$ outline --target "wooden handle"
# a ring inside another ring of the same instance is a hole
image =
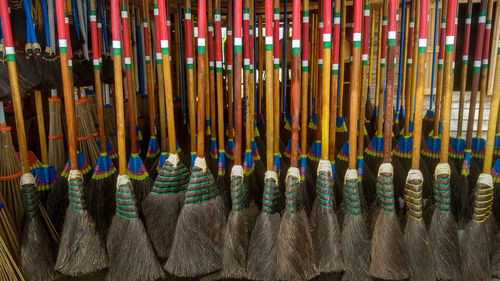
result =
[[[321,148],[321,160],[328,160],[329,154],[329,122],[330,100],[330,86],[331,64],[331,1],[327,0],[322,1],[323,24],[323,38],[322,45],[323,57],[322,80],[322,92],[321,117],[322,121],[321,126],[321,139],[322,143]]]
[[[344,86],[345,72],[345,52],[346,32],[347,9],[347,3],[344,2],[341,6],[342,6],[341,18],[342,22],[341,29],[341,40],[342,44],[340,46],[339,77],[340,81],[339,88],[339,103],[338,116],[344,116],[343,113]]]
[[[491,101],[490,115],[488,125],[488,129],[484,160],[483,173],[489,174],[491,173],[491,169],[493,157],[493,153],[495,142],[495,133],[497,124],[499,108],[500,96],[500,63],[496,63],[495,70],[495,74],[493,90],[493,95]],[[497,62],[500,62],[500,43],[500,39],[498,40],[499,44],[497,50]]]
[[[244,85],[245,89],[244,93],[245,97],[245,150],[251,149],[251,130],[253,129],[250,116],[252,113],[250,102],[251,97],[253,92],[251,81],[250,68],[250,59],[251,55],[250,42],[250,15],[249,11],[250,7],[250,0],[244,0],[243,19],[243,32],[244,48],[243,53]],[[237,139],[236,139],[235,142],[242,141]]]
[[[227,6],[228,13],[227,16],[227,28],[226,51],[226,57],[227,81],[228,89],[227,93],[228,119],[228,136],[231,141],[234,137],[234,124],[233,89],[233,47],[232,14],[232,10],[233,6],[232,1],[228,1]]]
[[[265,29],[266,33],[265,46],[265,53],[266,57],[265,61],[266,81],[265,80],[266,93],[265,97],[266,103],[266,162],[267,170],[273,170],[273,154],[274,132],[275,131],[273,118],[274,110],[273,97],[274,99],[273,90],[274,81],[273,72],[273,34],[273,0],[265,0]]]
[[[279,35],[280,19],[279,21],[280,7],[279,0],[273,0],[273,17],[274,21],[273,38],[273,44],[275,48],[273,48],[273,103],[276,108],[274,108],[274,113],[273,119],[274,137],[273,150],[275,154],[280,154],[279,145],[280,134],[279,132],[280,124],[279,103],[280,99],[279,74],[280,56],[279,45]]]
[[[40,90],[34,90],[35,98],[36,112],[38,128],[40,145],[42,161],[43,164],[46,165],[48,164],[47,141],[46,137],[46,133],[44,119],[43,106],[41,92]]]
[[[224,139],[224,106],[223,87],[222,64],[222,33],[221,10],[221,0],[215,0],[214,24],[215,42],[215,66],[217,90],[217,112],[218,144],[218,148],[222,151],[224,151],[225,144]]]
[[[300,141],[301,154],[306,156],[307,152],[307,140],[308,103],[308,97],[311,94],[308,92],[309,86],[309,44],[309,0],[304,0],[302,6],[303,4],[302,19],[302,70],[301,75],[302,87],[301,110],[301,122],[300,126],[301,130]]]
[[[300,0],[293,0],[292,17],[292,58],[291,73],[292,77],[291,84],[291,117],[292,121],[291,148],[291,167],[297,167],[298,147],[299,114],[300,82],[300,38],[301,34],[300,13],[301,7]],[[329,48],[327,53],[330,53]]]
[[[464,109],[465,99],[465,94],[467,81],[467,77],[468,61],[470,38],[471,24],[470,20],[472,16],[472,7],[473,1],[469,0],[467,5],[467,9],[465,26],[464,30],[463,49],[463,57],[461,74],[460,85],[459,113],[457,127],[457,137],[461,139],[463,128]]]
[[[439,51],[438,60],[437,83],[437,89],[435,97],[435,110],[433,130],[433,136],[438,137],[439,135],[439,125],[442,120],[441,110],[442,100],[441,102],[442,97],[443,85],[443,66],[445,50],[445,45],[446,33],[445,35],[446,27],[446,14],[448,2],[444,0],[442,5],[441,18],[441,24],[439,38]]]
[[[355,0],[353,12],[354,13],[353,36],[353,62],[351,68],[350,102],[349,119],[349,169],[356,169],[356,147],[357,149],[356,141],[358,120],[359,116],[358,115],[360,88],[361,60],[361,45],[362,13],[363,9],[362,4],[362,0]],[[342,65],[343,61],[341,61]]]
[[[142,12],[144,36],[144,50],[146,66],[146,77],[147,81],[145,89],[146,93],[147,91],[148,99],[149,122],[150,130],[150,136],[156,136],[155,123],[156,118],[154,85],[152,76],[151,53],[150,27],[149,12],[149,0],[142,0]]]
[[[264,61],[265,57],[264,52],[264,45],[263,22],[263,17],[259,15],[258,20],[258,28],[259,32],[258,43],[258,87],[257,110],[257,116],[260,117],[262,116],[262,103],[264,92],[264,85],[263,81],[264,73]]]
[[[383,34],[383,15],[384,11],[382,5],[379,9],[378,43],[377,54],[377,72],[375,93],[376,97],[376,106],[378,107],[378,111],[377,126],[376,135],[379,136],[382,134],[383,114],[383,105],[382,107],[383,99],[383,86],[384,68],[382,68],[382,54],[384,53],[382,50],[382,43],[384,39]]]
[[[199,0],[198,3],[198,59],[197,57],[198,65],[198,106],[197,127],[198,131],[197,138],[197,156],[201,158],[205,158],[205,89],[206,71],[205,67],[205,63],[206,35],[206,0]]]
[[[330,91],[331,95],[330,104],[330,110],[329,145],[329,160],[333,162],[335,161],[336,153],[335,151],[336,147],[336,133],[337,125],[336,127],[337,113],[338,91],[339,67],[339,60],[340,38],[340,18],[341,4],[340,0],[336,0],[334,7],[334,20],[333,35],[332,58],[332,67],[331,76]]]
[[[216,109],[216,102],[215,97],[216,97],[215,74],[215,56],[214,27],[214,19],[213,0],[207,0],[208,27],[207,42],[208,48],[208,52],[207,52],[209,64],[208,65],[209,69],[207,73],[209,77],[208,81],[209,85],[208,89],[210,94],[206,97],[210,100],[207,101],[210,109],[209,112],[211,123],[211,138],[215,138],[217,134],[216,130],[217,126]]]
[[[194,67],[194,63],[192,33],[192,23],[191,4],[190,0],[186,0],[185,7],[185,34],[186,54],[187,76],[187,91],[188,97],[189,119],[190,146],[191,153],[194,153],[196,150],[196,105],[195,90]]]
[[[358,157],[362,157],[364,153],[365,119],[366,102],[368,89],[367,86],[368,65],[369,39],[370,34],[369,30],[370,24],[370,4],[369,0],[365,0],[363,18],[362,39],[363,37],[362,48],[362,63],[361,86],[361,97],[359,107],[359,125],[358,144],[357,153]]]
[[[160,148],[162,152],[166,153],[167,149],[167,142],[166,144],[167,134],[166,114],[165,109],[166,106],[165,101],[165,95],[163,67],[163,60],[160,42],[160,32],[159,17],[157,1],[154,1],[155,8],[156,12],[154,13],[155,27],[154,25],[155,39],[155,48],[157,77],[158,91],[159,114],[160,134]],[[195,141],[192,145],[196,145]]]
[[[396,0],[389,0],[388,14],[387,51],[387,63],[386,88],[385,101],[384,124],[384,144],[383,163],[390,163],[391,159],[392,141],[393,115],[394,78],[395,68],[394,62],[396,49],[396,36],[397,32],[396,23]]]
[[[412,101],[412,97],[413,89],[411,85],[412,81],[412,77],[413,69],[418,67],[413,65],[413,52],[414,44],[418,44],[414,39],[415,7],[413,3],[410,8],[410,13],[408,29],[407,34],[408,34],[407,39],[405,51],[406,55],[405,61],[407,62],[405,83],[404,89],[405,93],[405,113],[404,136],[410,136],[410,122],[413,115],[412,111],[410,110]]]

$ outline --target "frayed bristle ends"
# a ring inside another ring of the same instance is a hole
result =
[[[432,262],[427,233],[425,224],[423,218],[423,195],[422,191],[424,178],[420,170],[410,170],[406,182],[404,190],[404,197],[407,213],[407,219],[404,234],[404,241],[407,254],[410,272],[410,281],[435,281],[436,278],[434,266]]]
[[[78,170],[71,170],[69,174],[68,183],[68,194],[69,204],[65,218],[55,269],[63,274],[71,276],[81,276],[105,269],[108,265],[108,261],[104,244],[101,240],[96,228],[95,224],[87,210],[84,198],[85,198],[82,173]]]
[[[436,278],[447,280],[460,280],[460,275],[459,246],[458,242],[457,227],[455,219],[451,211],[450,180],[450,166],[446,163],[439,163],[436,168],[434,177],[433,192],[434,211],[432,216],[432,220],[429,229],[429,243],[432,255],[432,260],[436,270]]]
[[[369,275],[370,259],[370,244],[367,226],[365,220],[362,210],[362,204],[358,181],[358,173],[356,169],[348,169],[345,176],[343,192],[345,209],[345,216],[343,221],[342,236],[341,245],[342,243],[342,250],[345,272],[343,280],[356,281],[363,280],[372,280]]]
[[[258,217],[251,235],[248,249],[247,268],[247,277],[252,280],[256,280],[271,281],[275,280],[276,267],[277,263],[277,241],[281,218],[279,207],[281,196],[279,190],[277,173],[273,171],[267,171],[265,174],[264,184],[263,203],[262,211]]]
[[[127,175],[121,175],[117,177],[116,198],[116,212],[108,233],[107,248],[109,255],[109,267],[106,280],[111,281],[154,281],[165,277],[163,270],[155,255],[153,247],[148,237],[144,226],[139,218],[137,204],[134,195],[131,182]]]
[[[310,219],[311,233],[314,247],[314,251],[318,266],[319,272],[324,273],[340,272],[344,270],[344,266],[342,258],[341,243],[341,233],[337,218],[335,211],[335,197],[333,187],[333,179],[332,166],[328,160],[321,160],[319,163],[316,184],[316,199],[313,205]]]
[[[278,237],[277,261],[276,280],[310,280],[319,274],[314,253],[312,239],[306,213],[302,205],[300,181],[300,172],[298,168],[292,167],[288,169],[288,171],[285,182],[286,186],[286,205],[281,222]]]
[[[192,172],[186,192],[184,205],[179,215],[169,258],[164,268],[170,273],[182,277],[192,277],[204,275],[220,270],[222,267],[222,255],[223,235],[226,219],[223,200],[221,198],[213,177],[208,169],[205,158],[198,158],[195,161]]]
[[[231,178],[231,187],[232,209],[229,215],[224,235],[222,274],[223,278],[230,278],[241,279],[246,278],[247,254],[251,231],[254,226],[255,220],[258,214],[258,210],[256,204],[251,200],[247,185],[244,179],[243,167],[239,164],[232,167]]]
[[[21,244],[19,266],[22,273],[26,280],[35,281],[49,281],[54,280],[60,275],[54,270],[55,256],[54,249],[51,241],[41,217],[39,206],[39,195],[35,183],[35,179],[31,173],[26,173],[21,178],[21,190],[25,211],[25,218],[21,238]]]
[[[474,195],[474,208],[472,218],[466,225],[462,239],[460,255],[461,255],[461,271],[463,280],[475,280],[479,281],[491,279],[491,271],[490,257],[488,254],[493,246],[492,241],[488,232],[488,224],[487,220],[489,216],[490,218],[493,199],[493,182],[491,174],[481,174],[478,179]]]
[[[184,195],[185,189],[189,181],[189,172],[180,159],[177,154],[171,153],[168,158],[164,163],[149,194],[144,200],[142,204],[146,228],[157,255],[161,258],[168,258],[179,214],[184,202]]]
[[[393,166],[389,163],[383,163],[379,169],[377,184],[377,192],[378,204],[380,211],[376,220],[371,243],[371,254],[370,275],[376,278],[388,280],[401,280],[409,277],[409,269],[405,250],[403,242],[403,236],[395,210],[395,204],[393,180]]]

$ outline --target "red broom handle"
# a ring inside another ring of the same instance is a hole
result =
[[[482,138],[482,131],[484,116],[484,107],[486,96],[487,89],[489,53],[491,32],[493,7],[493,0],[489,1],[488,2],[485,30],[484,33],[484,38],[483,51],[481,72],[480,89],[480,102],[478,119],[477,134],[477,138]]]
[[[251,148],[251,131],[252,127],[250,115],[251,114],[250,103],[251,92],[250,63],[251,52],[250,43],[250,37],[249,33],[250,27],[250,15],[249,11],[250,1],[248,0],[244,0],[243,15],[243,40],[244,44],[243,55],[244,82],[245,93],[245,118],[246,116],[245,123],[245,149],[247,150]],[[236,139],[235,142],[242,141],[237,139]]]
[[[266,55],[265,64],[266,78],[265,85],[266,95],[265,93],[266,107],[266,162],[267,170],[272,170],[273,166],[273,154],[274,132],[274,127],[273,116],[274,112],[273,95],[273,60],[272,62],[274,48],[273,43],[273,0],[265,0],[265,29],[266,33],[265,42],[265,57]]]
[[[215,0],[214,22],[215,46],[215,66],[217,90],[217,117],[218,121],[217,125],[218,133],[218,147],[220,151],[224,151],[224,113],[223,108],[224,104],[223,93],[222,65],[222,33],[221,10],[221,0]]]
[[[155,126],[155,122],[156,118],[155,113],[155,94],[152,73],[151,59],[150,40],[149,14],[149,0],[142,0],[142,10],[144,37],[144,49],[146,66],[147,84],[146,89],[148,96],[148,103],[150,130],[150,136],[156,136]]]
[[[321,119],[322,119],[321,126],[321,160],[328,160],[329,154],[328,155],[329,147],[329,124],[330,92],[330,85],[331,63],[330,59],[331,57],[331,0],[323,0],[322,4],[323,22],[323,30],[322,34],[323,50],[322,49],[323,57],[322,80],[322,93],[321,112],[322,110]]]
[[[158,92],[159,114],[160,136],[160,148],[162,153],[167,151],[167,127],[166,123],[165,102],[163,70],[162,63],[163,65],[163,60],[161,51],[160,38],[160,33],[158,4],[156,0],[155,0],[153,9],[155,26],[154,30],[155,34],[155,48],[156,64],[157,74]]]
[[[323,69],[323,52],[322,48],[324,24],[323,21],[324,21],[323,12],[318,12],[319,21],[318,22],[318,33],[317,44],[318,48],[317,53],[317,61],[318,65],[317,72],[318,70],[317,84],[316,93],[317,91],[316,107],[318,108],[317,113],[317,121],[316,140],[320,140],[322,137],[322,123],[324,123],[322,119],[323,89],[323,82],[322,78],[323,74],[322,67]],[[323,11],[322,10],[323,1],[319,1],[318,5],[320,7],[319,11]]]
[[[394,78],[395,68],[394,63],[396,43],[397,26],[396,25],[396,15],[397,5],[396,0],[389,0],[388,19],[388,24],[387,43],[388,47],[387,54],[387,61],[386,90],[385,103],[384,126],[384,146],[383,163],[390,163],[391,159],[392,141],[393,110],[394,82]]]
[[[115,103],[117,126],[118,156],[119,154],[119,174],[122,175],[126,174],[126,155],[125,132],[124,102],[122,70],[120,32],[120,7],[119,0],[111,0],[111,10],[112,38],[113,60],[114,71]]]
[[[195,83],[194,74],[194,60],[193,51],[192,20],[191,5],[190,0],[186,0],[185,13],[185,39],[184,43],[186,46],[186,54],[187,76],[187,86],[189,106],[190,145],[190,149],[192,154],[196,153],[196,95],[194,87]]]
[[[440,116],[441,109],[441,105],[443,82],[442,84],[443,78],[443,68],[445,48],[446,19],[445,15],[447,8],[447,4],[446,0],[444,0],[442,8],[442,12],[440,28],[439,49],[438,60],[437,83],[437,89],[435,99],[435,115],[433,129],[433,134],[435,137],[439,136],[439,124],[442,120],[441,121],[442,116]]]
[[[370,29],[370,5],[369,0],[365,0],[363,11],[362,46],[362,58],[361,91],[361,97],[359,107],[359,125],[358,144],[358,148],[357,153],[358,157],[362,158],[364,153],[364,143],[365,117],[366,103],[368,88],[367,83],[368,60]]]
[[[462,134],[462,127],[464,115],[464,109],[465,95],[467,79],[468,60],[470,39],[471,23],[471,17],[473,1],[469,0],[467,6],[467,12],[465,22],[463,48],[462,64],[461,79],[460,97],[459,106],[460,106],[459,110],[459,114],[457,128],[457,137],[461,138]]]
[[[449,0],[448,2],[445,49],[445,63],[443,69],[443,91],[442,118],[442,137],[441,144],[440,163],[447,163],[448,161],[449,142],[450,130],[451,104],[451,96],[453,88],[453,84],[452,65],[455,40],[455,26],[454,26],[456,11],[456,0]]]
[[[301,33],[300,12],[301,9],[300,0],[293,0],[292,21],[292,58],[291,73],[292,77],[291,84],[291,116],[292,120],[291,149],[291,167],[297,167],[298,145],[299,114],[300,72],[300,37]]]
[[[106,153],[106,140],[104,124],[104,116],[103,97],[101,77],[100,70],[100,58],[99,45],[97,23],[97,16],[96,9],[95,0],[90,0],[90,20],[92,44],[92,51],[94,71],[95,88],[97,103],[97,110],[98,126],[100,141],[100,153]]]
[[[277,129],[279,128],[280,124],[280,120],[279,107],[280,103],[279,70],[280,61],[279,40],[280,11],[279,0],[273,0],[273,19],[274,23],[273,36],[273,46],[274,44],[273,53],[273,103],[276,107],[273,117],[273,129],[277,130],[274,136],[273,147],[274,154],[280,155],[279,146],[279,139],[280,135]]]
[[[415,7],[410,7],[410,15],[408,31],[408,36],[407,40],[408,40],[406,52],[407,56],[406,62],[407,64],[405,88],[405,109],[406,113],[405,115],[404,136],[409,136],[410,122],[413,113],[411,112],[412,96],[413,89],[411,86],[412,74],[414,66],[413,63],[413,51],[414,37],[415,11]]]
[[[363,9],[362,4],[362,0],[354,0],[353,19],[354,17],[353,32],[353,61],[351,69],[350,103],[349,118],[350,119],[349,126],[349,169],[356,169],[357,128],[360,88],[361,60],[361,37],[362,13]],[[395,2],[397,0],[390,0]]]
[[[10,84],[11,88],[13,104],[18,138],[19,148],[21,156],[21,160],[24,174],[25,173],[29,172],[28,150],[27,146],[21,100],[21,96],[19,88],[15,58],[15,53],[12,35],[11,25],[8,5],[7,1],[0,1],[0,13],[6,53]]]
[[[227,23],[227,28],[226,51],[226,63],[228,91],[227,92],[228,114],[228,135],[229,139],[234,139],[234,121],[233,84],[233,42],[232,19],[232,12],[233,8],[232,1],[228,1],[228,14],[226,19]]]
[[[208,13],[207,22],[207,29],[208,31],[207,38],[209,69],[208,75],[209,93],[207,104],[210,108],[209,113],[209,117],[211,121],[211,138],[216,138],[216,124],[217,120],[216,115],[216,101],[215,72],[215,57],[214,34],[214,19],[213,0],[207,0],[207,15]]]
[[[205,82],[206,76],[205,71],[206,33],[206,0],[199,0],[198,3],[198,59],[198,106],[197,127],[198,131],[197,136],[197,157],[204,158],[205,154],[205,123]]]
[[[330,89],[331,94],[330,103],[330,124],[329,131],[330,136],[329,141],[329,154],[330,161],[335,162],[335,156],[336,134],[337,125],[336,127],[337,113],[338,90],[339,68],[339,52],[340,48],[341,20],[341,4],[340,0],[336,0],[334,5],[333,26],[333,34],[332,59],[332,65]]]
[[[242,0],[235,0],[234,3],[234,55],[235,59],[234,60],[235,64],[234,69],[234,100],[235,132],[235,146],[234,153],[235,165],[242,165],[242,145],[241,141],[242,135],[242,111],[241,88],[241,84],[242,74],[241,70],[242,56]]]

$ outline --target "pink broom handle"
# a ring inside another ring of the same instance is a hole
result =
[[[291,115],[292,119],[291,150],[291,167],[297,167],[298,145],[299,113],[300,72],[300,37],[301,33],[300,28],[300,11],[301,7],[300,0],[293,0],[292,21],[292,58],[291,73],[292,77],[291,86]]]
[[[266,103],[266,140],[266,162],[267,170],[272,170],[273,166],[273,154],[274,132],[274,127],[273,116],[274,112],[273,95],[273,69],[272,54],[274,46],[273,45],[273,0],[265,0],[265,32],[266,30],[265,39],[265,52],[266,57],[265,61],[266,79],[265,83],[266,91],[265,97]]]
[[[235,65],[233,71],[234,69],[234,96],[235,136],[235,140],[242,140],[242,111],[241,88],[241,84],[242,74],[241,70],[242,56],[242,0],[235,0],[234,4],[234,61]],[[235,165],[242,165],[242,145],[241,141],[235,141],[234,157],[235,161]]]

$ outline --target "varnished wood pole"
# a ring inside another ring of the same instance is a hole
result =
[[[274,96],[273,91],[274,84],[273,73],[273,35],[273,0],[265,0],[265,29],[266,33],[265,42],[265,57],[266,55],[265,63],[266,79],[265,83],[266,117],[266,166],[269,171],[273,169],[273,156],[274,134],[274,124],[273,120],[274,108],[273,100]]]
[[[413,89],[415,89],[417,81],[417,77],[422,77],[418,75],[417,67],[413,67],[412,76],[411,75],[410,96],[409,94],[410,100],[410,109],[407,114],[410,114],[410,122],[414,121],[415,106],[414,97],[416,93]],[[413,47],[413,52],[412,57],[416,59],[419,55],[418,51],[419,46],[417,42],[419,37],[419,29],[415,28],[414,30]],[[421,4],[419,0],[415,0],[413,6],[415,6],[415,22],[414,26],[419,26],[421,17],[420,16],[420,4]],[[425,74],[425,72],[422,73]]]
[[[366,102],[368,89],[367,85],[369,49],[369,38],[370,34],[369,30],[370,26],[370,0],[365,0],[363,9],[362,32],[362,64],[361,83],[360,92],[361,96],[359,106],[359,124],[358,143],[357,154],[358,158],[363,158],[364,150],[365,123]],[[351,81],[353,78],[351,76]]]
[[[364,118],[364,116],[359,116],[358,114],[360,90],[362,91],[360,83],[361,71],[361,55],[362,51],[361,47],[362,15],[363,9],[362,4],[362,0],[354,0],[353,16],[354,20],[353,31],[353,62],[351,68],[350,102],[349,119],[349,169],[356,169],[356,160],[357,156],[356,151],[357,146],[356,142],[358,118]],[[360,135],[364,133],[360,131]],[[390,0],[395,2],[397,0]],[[342,65],[343,61],[341,61]],[[395,13],[394,18],[395,20]]]
[[[242,39],[243,41],[242,32],[242,0],[234,0],[234,65],[234,85],[234,105],[235,127],[235,138],[234,161],[234,165],[242,165],[242,142],[241,144],[242,136],[242,106],[241,89],[242,73],[241,69],[242,63]]]
[[[149,122],[150,130],[150,136],[156,136],[155,123],[156,118],[155,101],[155,95],[152,70],[151,65],[150,27],[149,12],[149,0],[142,0],[142,12],[144,40],[144,48],[146,68],[146,81],[147,79],[146,88],[148,99]]]
[[[339,92],[338,115],[342,117],[343,116],[344,85],[345,79],[344,81],[345,71],[345,52],[346,34],[346,30],[347,8],[347,3],[341,3],[342,10],[341,15],[341,23],[342,21],[341,28],[340,43],[339,76],[339,81],[340,79],[339,88]]]
[[[393,115],[394,80],[395,68],[394,62],[396,50],[396,39],[397,29],[396,20],[397,0],[388,0],[388,18],[387,47],[388,45],[387,54],[387,66],[386,85],[384,121],[384,144],[383,163],[391,163],[392,137]]]
[[[234,141],[234,98],[233,93],[234,89],[233,74],[233,34],[232,27],[233,23],[232,18],[233,18],[232,13],[233,8],[232,1],[228,1],[227,29],[226,50],[226,57],[227,81],[228,89],[227,93],[228,113],[228,139]],[[273,122],[270,119],[269,122]]]
[[[243,63],[244,77],[245,111],[246,109],[245,120],[245,152],[251,149],[251,131],[253,127],[251,115],[253,114],[253,110],[251,108],[251,98],[253,94],[252,84],[251,80],[253,77],[250,72],[250,60],[252,55],[250,45],[250,0],[244,0],[243,17],[243,31],[244,49],[243,47],[244,56]]]
[[[190,149],[191,150],[191,154],[196,153],[196,130],[197,126],[196,121],[196,95],[195,90],[194,67],[194,60],[192,35],[193,35],[192,23],[191,2],[190,0],[186,0],[185,9],[185,34],[186,54],[187,76],[187,84],[189,116]]]
[[[407,46],[405,51],[406,53],[406,61],[407,65],[406,67],[406,71],[405,88],[404,86],[405,94],[405,115],[404,136],[410,136],[410,121],[412,121],[413,112],[411,110],[412,96],[413,90],[412,86],[413,68],[413,54],[414,44],[419,44],[414,39],[415,13],[416,5],[412,4],[410,8],[410,13],[408,29]]]
[[[297,167],[299,128],[299,110],[300,88],[300,45],[301,32],[300,13],[301,7],[300,0],[293,0],[292,19],[292,46],[291,85],[291,117],[292,121],[291,150],[291,167]],[[329,13],[331,13],[329,7],[328,9]],[[330,49],[328,49],[328,53],[330,53]],[[328,135],[326,135],[326,139],[328,139]],[[329,78],[329,75],[325,75]]]
[[[279,140],[280,136],[279,132],[280,124],[279,120],[280,120],[279,108],[280,100],[280,89],[279,74],[280,62],[279,39],[280,19],[279,0],[273,0],[273,19],[274,23],[273,36],[273,44],[275,48],[273,48],[273,104],[277,107],[273,116],[273,127],[275,132],[274,137],[273,148],[274,154],[280,154],[279,147]]]
[[[309,13],[309,0],[304,0],[302,3],[302,58],[301,78],[302,84],[301,110],[300,139],[301,157],[306,157],[307,151],[307,142],[308,100],[308,96],[310,96],[309,87],[309,22],[310,18]]]
[[[385,32],[384,24],[383,24],[385,16],[384,17],[385,9],[382,5],[379,9],[379,21],[378,44],[378,58],[377,73],[376,94],[378,97],[377,103],[378,109],[377,128],[376,132],[376,136],[382,136],[383,124],[383,104],[384,100],[383,93],[384,84],[385,68],[385,45],[384,43],[386,39]]]
[[[446,16],[447,4],[448,6],[447,0],[444,0],[443,3],[441,15],[441,24],[439,38],[439,53],[438,60],[437,83],[437,88],[435,96],[435,111],[433,132],[433,136],[439,136],[439,125],[441,121],[442,116],[440,116],[441,112],[441,107],[442,103],[441,103],[443,87],[443,63],[444,65],[445,44]]]
[[[338,90],[339,68],[339,60],[340,38],[341,28],[340,24],[341,2],[340,0],[336,0],[334,6],[333,36],[332,57],[332,69],[331,73],[330,94],[331,96],[330,101],[330,105],[329,140],[329,160],[334,163],[336,155],[335,149],[336,143],[336,133],[337,125],[336,127],[337,114]]]
[[[218,146],[219,152],[225,152],[224,147],[224,113],[223,109],[224,107],[223,88],[222,65],[222,34],[221,11],[221,0],[215,0],[214,21],[215,48],[215,64],[217,100],[217,112]]]
[[[207,36],[209,64],[209,69],[208,73],[209,77],[209,96],[211,133],[211,140],[215,139],[217,135],[216,100],[215,69],[215,53],[214,30],[214,17],[213,0],[207,0],[207,16],[208,32]]]
[[[472,9],[473,1],[469,0],[467,5],[467,9],[465,23],[463,45],[462,68],[461,72],[460,91],[459,110],[459,114],[457,124],[457,138],[462,138],[464,111],[465,95],[467,80],[468,59],[469,51],[471,25]]]
[[[155,34],[155,47],[156,63],[157,77],[158,93],[159,113],[160,135],[160,148],[162,153],[167,153],[167,145],[166,141],[167,137],[167,129],[165,107],[165,93],[164,84],[163,65],[162,67],[163,62],[161,46],[159,18],[158,12],[157,1],[154,2],[155,8],[154,18],[155,22],[155,26],[154,30]]]

